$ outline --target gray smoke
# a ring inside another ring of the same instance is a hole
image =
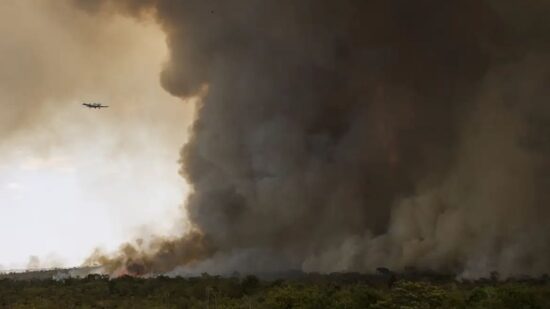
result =
[[[182,241],[171,241],[174,250],[148,253],[145,271],[171,270],[264,271],[298,268],[308,271],[371,271],[380,265],[399,270],[409,266],[480,276],[495,270],[506,276],[520,274],[538,274],[550,271],[549,183],[550,107],[547,103],[550,66],[549,5],[541,1],[346,0],[342,1],[184,0],[97,1],[75,0],[80,7],[93,12],[109,8],[133,15],[154,14],[167,36],[171,57],[160,78],[164,89],[181,98],[203,94],[190,139],[181,153],[182,174],[193,187],[185,208],[195,230]],[[129,260],[123,252],[117,256],[119,263],[144,260],[134,255]],[[183,252],[196,252],[200,258],[191,259]],[[199,241],[202,245],[190,244],[188,239]]]

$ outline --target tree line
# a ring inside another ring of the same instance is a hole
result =
[[[255,308],[278,309],[324,309],[363,309],[367,308],[386,309],[408,308],[412,309],[451,308],[493,308],[497,309],[536,308],[550,308],[550,282],[545,279],[499,281],[495,278],[471,282],[460,282],[438,278],[431,280],[424,278],[416,280],[397,278],[393,281],[385,280],[373,280],[370,276],[357,274],[309,275],[294,279],[262,280],[254,276],[243,276],[223,277],[204,274],[202,276],[190,278],[171,278],[161,276],[147,279],[126,276],[114,279],[100,275],[90,275],[84,278],[15,280],[7,279],[0,279],[0,308],[165,308],[250,309]]]

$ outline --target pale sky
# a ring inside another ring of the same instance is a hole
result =
[[[186,139],[187,128],[193,117],[193,104],[171,96],[160,87],[159,73],[168,56],[164,35],[153,21],[137,21],[123,16],[91,15],[73,8],[64,1],[2,0],[0,6],[0,128],[0,269],[24,268],[32,255],[39,258],[41,267],[79,265],[97,246],[112,251],[122,243],[151,233],[172,234],[184,228],[180,207],[185,198],[187,189],[185,182],[178,174],[179,151]],[[80,103],[92,101],[110,105],[109,109],[93,110],[84,108]]]

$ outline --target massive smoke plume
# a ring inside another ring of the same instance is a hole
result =
[[[181,152],[181,173],[194,189],[184,206],[194,230],[180,239],[154,242],[152,252],[130,246],[108,263],[136,268],[141,272],[179,270],[232,271],[268,271],[297,268],[307,271],[371,271],[379,266],[401,269],[411,266],[478,276],[497,270],[504,275],[535,274],[550,271],[549,183],[550,117],[548,82],[550,70],[547,14],[550,6],[542,1],[347,0],[343,1],[183,0],[97,1],[77,0],[78,6],[91,12],[110,9],[136,16],[153,13],[167,35],[171,58],[161,75],[162,86],[173,95],[184,98],[202,94],[191,138]]]

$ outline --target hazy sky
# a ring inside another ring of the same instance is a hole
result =
[[[149,233],[172,234],[186,190],[184,180],[177,174],[179,150],[186,138],[187,127],[193,115],[193,106],[164,92],[159,83],[159,74],[167,57],[165,36],[153,21],[137,21],[127,17],[107,15],[90,15],[62,1],[4,0],[0,4],[0,155],[0,269],[26,267],[31,256],[39,256],[42,267],[59,265],[78,265],[97,246],[112,250],[127,239]],[[100,102],[109,105],[110,109],[92,110],[82,107],[81,102]]]

